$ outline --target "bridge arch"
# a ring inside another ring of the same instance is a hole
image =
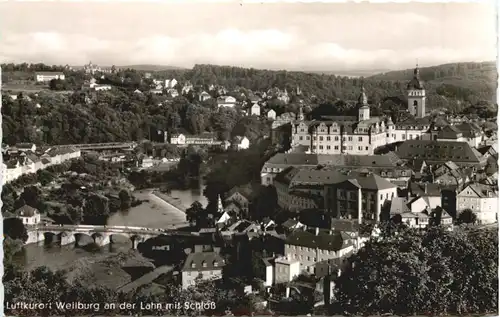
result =
[[[112,232],[109,234],[109,238],[111,243],[115,243],[114,239],[116,238],[114,237],[119,237],[117,236],[128,238],[126,239],[131,240],[131,235],[127,233],[123,232]]]

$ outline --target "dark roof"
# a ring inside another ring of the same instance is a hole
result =
[[[190,253],[185,261],[183,266],[182,271],[203,271],[212,270],[216,269],[221,268],[225,265],[224,259],[216,252],[196,252],[194,253]]]
[[[463,135],[461,131],[454,126],[450,125],[449,125],[445,127],[438,132],[438,138],[441,139],[457,139]]]
[[[408,83],[407,88],[408,90],[415,89],[419,90],[424,89],[422,82],[420,80],[419,73],[419,69],[417,66],[414,70],[414,75],[411,81]]]
[[[21,149],[30,149],[36,144],[32,143],[17,143],[15,146],[16,148]]]
[[[22,217],[31,217],[37,214],[38,212],[38,210],[28,205],[24,205],[16,210],[14,213],[19,216]]]
[[[296,230],[290,234],[287,238],[285,243],[287,244],[299,246],[316,249],[324,250],[337,251],[342,249],[343,241],[342,237],[340,232],[334,232],[331,234],[321,231],[317,234],[306,231],[300,230]]]
[[[444,187],[439,184],[435,183],[416,183],[414,182],[410,184],[410,191],[412,195],[417,196],[441,196],[441,191]]]
[[[429,162],[444,162],[451,161],[456,162],[478,163],[480,162],[479,153],[472,148],[467,142],[443,141],[419,140],[409,140],[402,143],[397,149],[396,154],[403,159],[423,159]]]
[[[348,181],[353,182],[358,187],[365,189],[376,190],[392,188],[397,186],[383,178],[371,172],[349,171],[342,171],[337,168],[319,167],[314,168],[306,167],[301,168],[290,168],[277,175],[276,181],[282,181],[292,187],[305,185],[310,186],[321,186],[333,184],[339,184]]]
[[[394,151],[384,155],[360,155],[338,154],[329,155],[319,154],[289,153],[278,153],[267,161],[264,165],[266,167],[278,167],[301,166],[317,166],[318,164],[338,166],[349,167],[354,167],[361,166],[366,167],[370,166],[381,167],[392,167],[400,163],[401,160]]]
[[[279,153],[269,159],[264,165],[285,165],[289,166],[298,165],[318,165],[318,155],[314,154],[292,153]]]
[[[37,72],[34,74],[39,75],[45,75],[49,76],[58,75],[63,75],[63,72]]]

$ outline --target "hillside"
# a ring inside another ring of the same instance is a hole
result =
[[[472,90],[477,92],[487,90],[492,91],[496,91],[497,73],[496,62],[483,62],[481,63],[471,62],[465,63],[452,63],[429,67],[420,67],[420,76],[423,81],[432,87],[438,87],[442,85],[450,85]],[[387,72],[374,75],[367,78],[369,80],[402,81],[406,80],[411,77],[413,73],[413,69],[408,69],[404,70]]]
[[[144,71],[155,72],[159,71],[176,70],[182,70],[185,68],[173,66],[155,65],[150,65],[144,64],[146,65],[134,65],[118,66],[118,68],[123,69],[133,69],[139,71]]]

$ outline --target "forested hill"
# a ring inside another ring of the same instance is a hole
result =
[[[466,63],[452,63],[429,67],[420,67],[420,76],[423,81],[428,83],[432,87],[454,86],[462,88],[466,90],[470,90],[472,94],[479,94],[485,99],[489,100],[489,95],[494,100],[497,83],[497,70],[495,62],[483,62],[481,63],[470,62]],[[368,77],[369,80],[377,80],[400,81],[411,77],[413,73],[413,69],[407,69],[405,70],[388,72]]]
[[[220,84],[228,88],[241,87],[259,91],[266,91],[271,87],[287,88],[288,92],[293,92],[298,85],[306,97],[316,96],[318,103],[332,102],[337,99],[346,100],[355,100],[359,94],[361,83],[363,82],[370,102],[375,104],[382,103],[387,99],[394,100],[400,99],[405,104],[406,85],[413,75],[413,70],[397,71],[365,78],[349,78],[340,76],[299,72],[261,70],[226,66],[204,65],[195,65],[193,69],[183,73],[186,79],[197,85]],[[421,75],[427,90],[429,109],[444,108],[459,111],[468,106],[486,102],[491,103],[496,100],[496,69],[494,63],[461,63],[422,68]]]

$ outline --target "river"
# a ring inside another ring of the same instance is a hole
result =
[[[131,242],[124,237],[119,236],[115,238],[116,243],[105,246],[97,250],[87,251],[74,245],[59,246],[56,243],[47,245],[42,242],[25,246],[21,252],[15,256],[15,261],[20,264],[24,265],[27,269],[31,269],[41,266],[47,266],[54,269],[63,269],[70,266],[78,259],[95,257],[99,254],[103,255],[108,254],[112,254],[131,249]],[[132,208],[128,211],[114,214],[109,218],[107,224],[116,226],[120,225],[137,226],[156,228],[168,227],[168,225],[185,222],[185,217],[184,213],[160,199],[149,191],[142,191],[134,192],[134,196],[138,199],[147,201],[138,206]],[[198,189],[184,190],[172,190],[171,197],[178,197],[184,206],[188,207],[195,201],[199,201],[203,206],[207,206],[207,200],[203,195],[202,186]],[[85,241],[82,243],[90,243],[90,238]]]

